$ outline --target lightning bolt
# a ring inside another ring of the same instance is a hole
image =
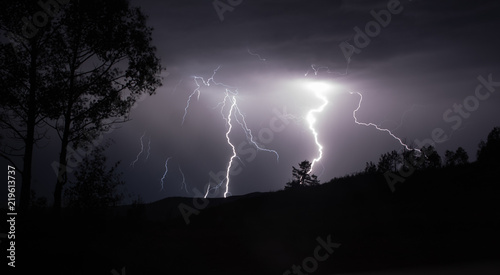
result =
[[[207,198],[209,194],[210,191],[214,190],[214,195],[222,185],[224,182],[224,180],[223,180],[218,184],[217,184],[213,187],[212,188],[210,182],[210,178],[209,176],[209,180],[206,193],[205,194],[204,198]]]
[[[320,70],[322,69],[326,69],[327,74],[328,73],[332,73],[329,69],[328,67],[324,66],[316,68],[315,65],[316,64],[312,64],[310,69],[308,70],[304,76],[306,76],[307,77],[311,71],[311,69],[312,69],[314,71],[314,75],[317,75]]]
[[[279,154],[274,150],[264,148],[258,145],[253,136],[251,131],[248,126],[244,115],[238,107],[236,97],[238,94],[238,89],[234,87],[215,81],[215,75],[222,66],[218,66],[213,72],[210,78],[206,80],[202,77],[194,76],[194,80],[196,87],[193,92],[189,96],[186,105],[182,123],[183,124],[188,111],[190,102],[193,96],[197,95],[199,99],[202,85],[209,86],[212,84],[216,86],[221,86],[225,88],[225,95],[222,101],[217,104],[214,108],[215,109],[220,107],[220,113],[228,128],[225,135],[226,141],[232,150],[232,154],[228,162],[225,179],[218,184],[212,187],[209,182],[205,196],[205,199],[211,190],[218,190],[225,181],[226,187],[224,197],[226,198],[229,193],[230,172],[234,159],[239,157],[237,156],[236,149],[229,136],[233,129],[233,118],[241,126],[249,142],[259,150],[269,152],[275,154],[278,162],[279,160]],[[229,106],[229,110],[226,114],[227,106]]]
[[[181,171],[181,167],[179,165],[179,170],[182,176],[181,190],[182,189],[184,188],[186,192],[186,193],[190,194],[189,193],[187,189],[187,186],[185,180],[185,176],[182,170]]]
[[[222,181],[218,184],[213,187],[210,187],[210,181],[208,186],[207,189],[206,193],[204,197],[204,198],[208,198],[207,197],[209,193],[209,191],[214,190],[214,193],[217,192],[217,191],[222,185],[224,181],[224,180]]]
[[[189,106],[191,101],[192,96],[196,93],[198,93],[198,100],[200,95],[200,91],[199,89],[200,87],[197,82],[196,78],[195,77],[195,81],[198,86],[189,96],[187,102],[181,125],[183,125],[185,120],[186,114],[187,116]]]
[[[311,73],[311,69],[313,71],[315,76],[317,76],[320,71],[323,70],[327,73],[330,74],[335,74],[340,76],[344,76],[348,74],[349,67],[350,61],[350,56],[347,60],[347,63],[345,72],[341,73],[333,71],[330,70],[328,66],[315,67],[315,64],[312,64],[310,69],[306,72],[304,76],[306,77]]]
[[[210,180],[207,187],[207,190],[204,196],[204,198],[207,198],[208,195],[210,190],[211,190],[210,187]]]
[[[230,158],[226,171],[226,190],[224,196],[226,199],[228,192],[230,195],[229,188],[229,182],[230,180],[229,175],[232,164],[234,158],[238,158],[235,148],[230,139],[229,135],[231,132],[233,127],[232,122],[232,118],[233,114],[236,121],[242,128],[249,142],[253,144],[258,150],[264,151],[272,153],[276,155],[277,161],[279,161],[279,155],[277,151],[260,147],[254,140],[251,130],[247,125],[245,117],[239,108],[236,99],[237,91],[232,91],[226,88],[226,95],[223,100],[216,106],[221,106],[221,114],[223,118],[228,126],[228,129],[226,133],[226,139],[228,143],[232,149],[232,155]],[[224,115],[224,108],[228,99],[231,103],[227,116]],[[217,190],[221,186],[222,182],[221,183],[207,190]],[[207,191],[206,195],[208,195],[208,191]]]
[[[350,92],[350,94],[352,94],[356,93],[360,96],[360,100],[359,101],[358,106],[353,112],[353,117],[356,124],[365,126],[369,127],[371,126],[382,132],[386,132],[392,137],[396,140],[409,151],[413,151],[414,150],[420,153],[422,151],[416,148],[411,148],[389,130],[384,128],[382,128],[377,125],[373,123],[367,123],[359,122],[356,116],[356,112],[360,109],[363,98],[362,94],[358,92]]]
[[[260,147],[254,140],[254,138],[252,134],[251,129],[249,129],[246,123],[244,115],[241,112],[237,105],[236,104],[235,109],[236,113],[241,117],[241,120],[238,119],[238,116],[235,116],[236,121],[240,124],[244,131],[246,135],[248,141],[252,144],[259,150],[269,152],[275,154],[277,159],[277,163],[279,160],[279,155],[277,151]]]
[[[316,108],[309,111],[306,116],[306,120],[309,124],[309,128],[314,136],[314,140],[318,148],[318,150],[319,154],[317,158],[313,159],[310,170],[308,171],[308,175],[312,171],[315,163],[319,161],[322,157],[323,153],[323,147],[319,142],[318,137],[318,133],[315,128],[314,125],[316,121],[316,117],[313,114],[322,112],[328,103],[328,102],[327,98],[318,92],[315,92],[316,97],[322,100],[323,104]]]
[[[346,69],[344,73],[340,73],[332,71],[330,71],[329,67],[325,66],[317,67],[315,67],[315,64],[312,64],[310,69],[305,73],[306,78],[307,77],[311,71],[311,70],[314,71],[314,75],[317,76],[321,69],[325,70],[328,74],[334,73],[340,76],[344,76],[348,74],[349,66],[351,62],[351,56],[350,56],[346,58]],[[351,52],[354,52],[354,46],[348,43],[348,41],[343,41],[346,43],[351,47],[353,51]]]
[[[163,190],[164,186],[164,180],[168,172],[168,162],[171,158],[172,157],[168,157],[166,160],[165,165],[165,171],[161,179],[161,190]]]
[[[238,92],[237,88],[226,85],[225,84],[216,82],[214,78],[221,66],[218,66],[213,72],[212,76],[206,80],[202,77],[194,76],[194,80],[196,85],[195,89],[190,95],[187,102],[183,119],[182,123],[184,123],[185,117],[187,114],[188,109],[191,98],[197,93],[199,98],[201,91],[201,87],[200,82],[206,86],[210,86],[210,82],[217,86],[222,86],[226,88],[226,94],[224,98],[215,108],[221,106],[221,110],[220,112],[222,117],[226,122],[229,127],[226,133],[226,139],[231,148],[233,153],[229,160],[226,172],[226,190],[223,196],[226,198],[228,193],[230,194],[229,189],[229,173],[232,166],[233,161],[237,156],[235,147],[230,140],[229,135],[232,130],[231,117],[236,106],[237,109],[236,100],[236,96]],[[227,116],[224,115],[224,108],[228,99],[231,101],[230,94],[232,95],[232,103]],[[217,190],[224,183],[222,182],[217,185],[213,187],[208,186],[205,198],[207,197],[210,190]]]
[[[143,138],[145,135],[145,131],[144,133],[140,138],[141,149],[140,151],[136,157],[136,159],[129,165],[133,167],[138,160],[140,155],[142,154],[144,150]]]
[[[212,76],[206,80],[202,77],[197,76],[193,76],[194,80],[195,83],[197,87],[194,90],[189,96],[186,105],[181,125],[183,125],[184,124],[186,115],[187,115],[191,100],[194,95],[197,94],[197,99],[198,101],[201,93],[200,88],[201,90],[200,80],[202,84],[209,87],[211,82],[216,85],[218,85],[226,87],[226,89],[234,89],[234,87],[231,87],[222,83],[219,83],[214,80],[214,78],[221,66],[218,66],[213,72]]]
[[[259,54],[255,53],[252,53],[248,47],[247,50],[247,51],[250,55],[258,57],[260,61],[266,61],[266,59],[262,58]]]
[[[175,93],[177,89],[180,85],[182,83],[183,79],[181,79],[174,87],[171,93],[171,95]]]
[[[235,157],[237,157],[236,151],[235,147],[231,142],[229,135],[231,132],[232,128],[231,119],[234,108],[235,110],[236,102],[236,98],[233,94],[232,103],[227,118],[227,123],[229,126],[225,136],[229,145],[231,146],[232,150],[232,156],[230,157],[226,171],[226,190],[224,194],[224,198],[226,198],[228,193],[229,193],[229,183],[230,179],[229,176],[230,170],[232,166],[232,163]],[[228,94],[225,96],[227,97],[230,95]]]
[[[226,105],[226,101],[228,100],[229,96],[228,96],[230,92],[233,96],[237,95],[237,90],[234,91],[234,92],[228,89],[226,89],[225,96],[222,101],[218,103],[216,107],[213,109],[220,107],[220,113],[223,120],[225,120],[227,126],[228,124],[228,119],[224,113],[224,109]]]

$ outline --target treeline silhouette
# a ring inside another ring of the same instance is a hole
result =
[[[208,199],[208,206],[190,217],[190,223],[186,224],[178,209],[181,203],[194,207],[192,198],[168,198],[152,203],[137,202],[129,206],[109,207],[104,217],[77,215],[66,216],[64,221],[53,221],[42,215],[32,220],[30,226],[22,226],[22,248],[33,265],[46,266],[57,258],[59,265],[48,267],[56,273],[74,273],[76,265],[82,274],[105,273],[112,269],[126,266],[128,274],[150,274],[168,272],[175,274],[281,274],[313,254],[317,238],[331,236],[331,241],[341,244],[327,260],[319,263],[315,274],[330,274],[380,270],[402,267],[413,267],[436,264],[453,264],[483,260],[498,261],[500,240],[500,183],[499,157],[500,129],[496,126],[479,146],[476,161],[470,162],[460,148],[449,153],[439,162],[432,158],[430,152],[417,168],[392,190],[384,174],[389,173],[397,174],[405,164],[385,161],[393,157],[391,152],[381,155],[381,165],[368,165],[368,169],[319,184],[312,175],[307,177],[310,162],[304,161],[292,169],[294,180],[303,180],[303,185],[274,192],[258,193],[222,198]]]
[[[395,150],[382,154],[376,164],[372,161],[366,162],[364,170],[360,172],[355,172],[349,175],[331,180],[329,183],[348,178],[367,175],[376,177],[383,175],[389,186],[395,183],[403,182],[415,173],[422,174],[423,172],[430,177],[434,174],[439,174],[445,172],[456,171],[464,169],[476,168],[483,166],[492,168],[499,165],[500,161],[500,127],[495,127],[488,135],[486,140],[479,143],[476,155],[477,160],[473,163],[470,163],[468,154],[463,147],[459,147],[454,151],[446,150],[443,159],[431,144],[420,149],[408,150],[404,148],[401,152]],[[320,185],[316,175],[310,174],[311,162],[305,160],[299,164],[299,168],[292,167],[292,173],[293,179],[285,184],[285,190],[293,190],[305,187],[314,187]]]

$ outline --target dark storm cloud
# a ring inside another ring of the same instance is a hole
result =
[[[195,90],[194,75],[208,79],[217,67],[221,66],[214,80],[238,87],[240,108],[247,116],[248,125],[256,136],[266,131],[277,110],[295,115],[298,119],[289,122],[283,131],[273,133],[273,137],[266,147],[277,150],[281,155],[279,163],[271,153],[259,152],[254,159],[250,153],[241,153],[241,172],[231,178],[233,194],[281,189],[291,176],[291,166],[303,160],[316,157],[317,149],[304,121],[306,112],[322,103],[301,84],[315,79],[330,82],[338,86],[338,90],[327,94],[331,102],[318,118],[319,139],[325,146],[323,165],[317,172],[322,181],[363,169],[365,161],[377,161],[379,155],[393,149],[400,149],[399,144],[386,134],[354,123],[352,115],[359,98],[348,91],[363,92],[364,100],[358,115],[361,121],[398,126],[404,112],[417,103],[418,107],[407,114],[396,133],[410,141],[429,138],[433,129],[439,126],[451,133],[450,124],[443,121],[443,113],[474,93],[480,75],[492,74],[495,81],[500,81],[498,28],[500,19],[497,14],[500,5],[495,1],[400,1],[401,13],[391,15],[391,19],[359,54],[352,55],[347,75],[343,75],[346,71],[347,59],[338,44],[347,41],[354,46],[355,26],[364,31],[367,23],[375,20],[371,13],[386,10],[389,1],[291,1],[245,0],[232,11],[224,13],[222,22],[210,1],[132,1],[150,16],[148,22],[154,28],[153,39],[168,74],[157,94],[140,102],[132,114],[133,120],[109,135],[117,141],[111,150],[112,159],[121,160],[129,191],[140,193],[147,202],[168,196],[187,195],[180,189],[181,177],[178,167],[182,167],[189,188],[202,190],[212,174],[223,173],[231,152],[225,140],[226,126],[219,110],[213,108],[223,99],[225,88],[218,86],[202,87],[199,101],[193,97],[185,123],[181,125],[187,98]],[[463,129],[454,132],[451,141],[437,145],[442,156],[444,150],[464,146],[473,159],[479,141],[498,123],[500,98],[496,92],[463,122]],[[151,137],[152,154],[147,161],[143,158],[132,168],[128,165],[134,160],[140,148],[139,139],[144,132]],[[246,141],[242,127],[236,126],[231,137],[237,147]],[[50,163],[57,158],[56,148],[47,147],[50,154],[39,155],[38,163]],[[164,191],[159,192],[166,157],[171,157]],[[45,182],[55,182],[55,175],[47,175],[51,168],[44,166],[39,173]],[[323,69],[316,77],[310,70],[312,65],[328,67],[333,74]],[[266,59],[262,60],[248,53],[248,49]]]
[[[422,1],[401,1],[402,12],[392,15],[390,21],[361,53],[352,55],[349,74],[343,77],[337,75],[345,71],[346,59],[338,44],[346,40],[353,44],[354,28],[365,29],[366,24],[374,19],[371,13],[387,9],[388,1],[244,1],[230,12],[224,13],[224,21],[220,22],[215,10],[207,3],[181,4],[162,16],[164,28],[157,30],[157,37],[162,41],[162,53],[174,63],[169,65],[182,68],[178,73],[199,74],[208,77],[216,66],[223,65],[215,78],[219,81],[237,86],[240,90],[242,109],[246,111],[251,126],[257,134],[271,113],[266,110],[283,105],[299,116],[318,103],[314,98],[301,98],[301,87],[284,84],[302,78],[311,65],[328,66],[335,74],[320,74],[321,79],[331,79],[348,89],[361,90],[366,94],[360,114],[364,121],[377,122],[387,120],[398,121],[404,111],[414,104],[424,104],[424,108],[416,110],[398,134],[412,138],[427,138],[432,129],[443,124],[442,113],[456,102],[461,100],[475,88],[477,75],[497,71],[498,55],[494,54],[498,41],[493,34],[499,22],[493,11],[498,5],[491,1],[466,2],[442,1],[438,3]],[[332,100],[331,107],[318,122],[324,124],[322,139],[328,145],[325,151],[326,172],[323,179],[361,169],[365,160],[375,160],[379,154],[397,146],[390,137],[373,129],[355,125],[352,120],[352,110],[356,107],[357,97],[342,96]],[[288,177],[290,166],[303,159],[316,156],[316,147],[308,138],[310,134],[303,123],[290,125],[285,132],[276,134],[275,141],[269,145],[287,156],[278,167],[269,160],[256,159],[256,163],[271,168],[263,172],[250,164],[245,169],[247,174],[235,176],[232,182],[237,186],[255,186],[247,190],[263,190],[270,187],[263,183],[256,183],[253,174],[265,173],[270,180],[272,188],[278,188]],[[222,136],[224,130],[218,126],[218,112],[210,114],[209,109],[190,108],[190,122],[209,116],[214,120],[197,123],[195,133],[206,133],[189,137],[187,144],[212,144],[222,156],[205,148],[191,147],[184,156],[187,161],[192,153],[197,156],[191,161],[204,163],[203,158],[217,162],[215,173],[223,171],[229,152]],[[183,98],[194,88],[187,78],[175,101],[179,113],[183,112]],[[363,135],[373,135],[380,146],[365,146]],[[264,63],[247,53],[247,48],[267,59]],[[217,91],[204,89],[202,98],[216,96]],[[360,134],[356,146],[341,146],[352,143],[353,136]],[[341,156],[352,155],[352,150],[356,151],[355,157],[343,161]],[[334,100],[342,100],[348,104],[336,104]],[[486,112],[476,117],[490,115]],[[256,112],[255,106],[264,111]],[[174,86],[176,79],[168,83]],[[481,138],[475,135],[471,140]]]
[[[152,100],[143,102],[147,107],[136,113],[137,125],[149,125],[149,131],[159,136],[156,141],[161,148],[156,151],[149,165],[155,167],[145,189],[153,198],[182,194],[177,185],[181,182],[175,166],[182,165],[189,186],[202,190],[212,175],[224,172],[230,153],[224,137],[226,129],[218,111],[212,109],[223,96],[223,89],[203,87],[200,99],[192,101],[185,125],[180,125],[187,97],[196,88],[191,77],[195,75],[209,78],[214,69],[222,65],[216,76],[217,81],[238,87],[240,108],[245,112],[250,127],[256,135],[266,127],[273,114],[271,110],[285,108],[299,117],[319,103],[297,84],[312,64],[329,67],[334,72],[345,72],[346,60],[339,46],[342,41],[352,39],[356,26],[362,29],[373,19],[370,10],[378,11],[387,8],[387,1],[244,1],[231,12],[224,13],[224,22],[220,21],[210,2],[185,1],[166,4],[142,3],[155,29],[155,41],[171,75],[165,81],[166,87]],[[423,138],[428,136],[430,130],[440,124],[442,111],[473,89],[476,75],[491,71],[497,55],[492,55],[495,44],[488,40],[496,22],[491,11],[492,2],[459,3],[450,1],[437,3],[400,1],[404,12],[392,16],[390,24],[382,30],[360,54],[352,56],[349,74],[343,77],[324,73],[314,77],[333,80],[349,88],[365,92],[365,100],[359,114],[364,121],[377,122],[387,120],[398,121],[405,109],[416,103],[426,102],[424,112],[418,108],[398,134]],[[359,100],[344,92],[342,96],[332,98],[329,108],[317,122],[325,126],[319,131],[325,148],[323,180],[361,169],[364,161],[375,160],[381,153],[398,147],[390,137],[373,129],[355,125],[352,120],[352,112]],[[289,179],[290,167],[303,159],[315,157],[318,152],[303,121],[298,123],[292,121],[283,132],[276,133],[268,147],[281,153],[281,161],[277,165],[272,155],[260,151],[253,161],[240,163],[241,172],[231,178],[234,194],[278,189]],[[173,156],[168,182],[165,193],[156,193],[166,156]],[[140,167],[126,173],[130,182],[140,181]],[[237,146],[245,140],[241,132],[235,131],[232,138]],[[247,48],[265,58],[265,63],[247,53]],[[469,84],[470,89],[461,89],[454,83],[462,81]],[[375,138],[377,146],[368,146],[367,135]],[[129,144],[138,147],[139,130]],[[430,118],[425,125],[419,118],[427,112]],[[251,155],[242,154],[242,159],[248,159]],[[176,93],[170,92],[178,84]],[[136,155],[133,149],[129,154]]]

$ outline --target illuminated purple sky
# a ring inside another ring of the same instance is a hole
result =
[[[239,173],[231,178],[230,190],[233,195],[282,189],[291,176],[291,166],[305,159],[311,160],[317,156],[318,151],[305,120],[306,112],[322,103],[305,84],[315,81],[327,82],[333,87],[324,93],[330,102],[317,118],[318,137],[324,148],[324,156],[313,171],[323,181],[363,169],[366,161],[377,161],[381,154],[391,150],[401,150],[399,143],[388,135],[373,128],[355,124],[352,116],[360,97],[349,92],[362,92],[364,101],[357,115],[360,121],[374,123],[390,129],[410,143],[429,138],[435,128],[442,128],[450,140],[437,144],[438,152],[443,156],[445,150],[464,146],[473,161],[479,141],[495,126],[500,125],[500,95],[483,87],[479,95],[489,98],[478,101],[479,105],[458,125],[456,113],[448,113],[448,123],[442,115],[456,104],[473,104],[479,75],[500,83],[500,64],[498,28],[500,21],[497,1],[400,1],[399,12],[391,14],[391,21],[358,53],[353,54],[346,74],[347,61],[339,45],[344,41],[356,46],[355,26],[364,31],[366,24],[375,19],[369,11],[385,10],[389,1],[283,1],[244,1],[225,14],[222,22],[210,1],[133,1],[134,5],[140,5],[149,17],[149,25],[155,28],[153,40],[166,69],[164,84],[155,95],[142,100],[132,112],[132,121],[109,134],[117,142],[109,150],[110,160],[120,160],[128,192],[139,194],[148,202],[171,196],[187,196],[186,191],[181,190],[180,166],[185,175],[188,190],[206,188],[211,170],[215,174],[225,170],[232,151],[225,139],[226,126],[219,109],[214,109],[224,96],[225,88],[220,86],[201,87],[200,99],[193,98],[184,125],[181,125],[187,98],[196,87],[193,76],[209,78],[216,67],[221,66],[214,80],[239,89],[238,104],[253,134],[270,140],[266,147],[275,150],[281,155],[278,163],[273,153],[259,152],[254,156],[250,145],[244,145],[239,152]],[[33,188],[51,200],[56,177],[49,165],[57,158],[57,145],[51,144],[35,153],[36,171]],[[144,134],[144,147],[151,138],[151,155],[147,161],[145,151],[133,168],[129,166],[140,150],[139,138]],[[235,146],[245,143],[245,133],[237,124],[230,136]],[[294,115],[281,130],[282,120],[277,121],[276,110]],[[170,156],[164,190],[160,191],[160,179],[165,172],[164,163]],[[321,69],[316,76],[312,70],[305,76],[313,63],[318,67],[328,67],[331,73]]]

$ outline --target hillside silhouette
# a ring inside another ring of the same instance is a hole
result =
[[[469,163],[460,150],[453,152],[439,165],[423,165],[392,187],[387,181],[386,173],[369,163],[365,171],[333,179],[328,182],[273,192],[202,200],[207,206],[190,215],[188,225],[179,208],[181,204],[196,209],[193,198],[169,198],[146,204],[138,202],[133,205],[112,207],[93,215],[75,214],[71,208],[66,208],[62,217],[52,216],[49,210],[42,208],[33,209],[22,221],[18,251],[20,262],[26,259],[40,270],[51,270],[55,274],[110,274],[110,270],[126,267],[127,274],[282,274],[312,256],[320,238],[339,244],[327,259],[318,263],[313,274],[343,274],[393,269],[487,261],[498,261],[500,240],[500,156],[499,152],[500,128],[495,128],[479,147],[477,161]],[[403,162],[396,166],[409,165]]]

